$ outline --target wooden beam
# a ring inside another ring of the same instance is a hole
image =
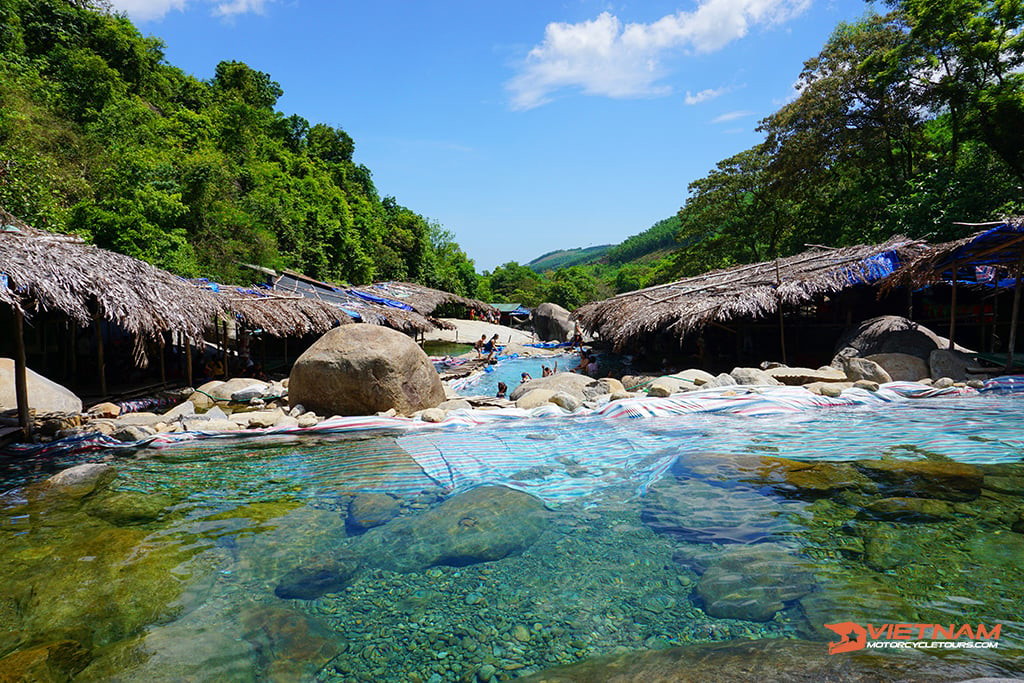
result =
[[[15,388],[19,422],[24,440],[28,441],[31,437],[31,429],[27,385],[27,367],[24,336],[24,315],[20,309],[14,307],[16,352],[15,357]]]
[[[159,355],[159,364],[161,383],[162,388],[166,388],[167,383],[166,379],[165,356],[165,339],[164,334],[162,331],[159,335],[158,351]]]

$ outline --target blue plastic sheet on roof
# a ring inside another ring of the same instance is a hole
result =
[[[7,289],[9,288],[9,279],[8,275],[4,273],[0,273],[0,287]]]
[[[891,250],[867,257],[861,261],[862,269],[853,270],[847,269],[847,280],[852,284],[860,284],[864,282],[873,282],[892,274],[901,264],[896,250]]]
[[[350,289],[346,291],[350,294],[370,302],[409,311],[414,311],[413,307],[405,303],[384,297],[375,295],[355,289]]]

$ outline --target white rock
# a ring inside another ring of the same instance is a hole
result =
[[[423,422],[437,423],[442,422],[446,416],[446,411],[436,408],[431,408],[422,410],[420,416]]]
[[[569,412],[573,412],[579,409],[581,404],[581,401],[572,395],[565,392],[556,392],[548,401],[560,407]]]

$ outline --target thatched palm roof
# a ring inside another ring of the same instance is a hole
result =
[[[832,248],[816,246],[800,254],[776,260],[718,270],[666,284],[626,293],[581,307],[573,315],[585,329],[612,343],[618,349],[640,342],[648,335],[665,332],[682,339],[713,322],[723,322],[744,317],[758,318],[776,314],[780,306],[789,307],[807,303],[821,296],[835,293],[854,285],[871,283],[889,274],[903,262],[923,249],[924,244],[901,237],[895,237],[882,244]]]
[[[224,310],[223,302],[209,293],[195,288],[185,280],[137,259],[86,244],[77,237],[46,232],[33,229],[0,209],[0,285],[6,277],[6,286],[0,286],[0,300],[30,316],[36,310],[59,311],[84,326],[92,323],[94,316],[117,324],[133,334],[152,337],[164,331],[177,331],[194,340],[201,340],[203,331],[213,317]]]
[[[340,325],[353,323],[351,317],[328,303],[295,295],[289,295],[252,288],[222,288],[221,292],[227,299],[226,306],[249,328],[262,330],[273,336],[282,337],[303,336],[309,334],[320,334]]]
[[[1001,270],[1003,275],[1013,275],[1024,253],[1024,218],[1015,218],[1000,222],[984,224],[986,228],[962,239],[932,246],[928,248],[882,283],[883,289],[904,286],[919,287],[947,280],[990,281],[998,282]],[[990,268],[980,280],[976,267]]]
[[[393,281],[375,283],[365,289],[369,292],[407,304],[420,314],[426,316],[433,316],[439,307],[452,304],[461,305],[478,313],[489,313],[499,315],[498,309],[482,301],[413,283]]]

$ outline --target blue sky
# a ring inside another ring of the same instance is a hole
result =
[[[860,18],[869,7],[861,0],[647,0],[643,2],[434,0],[113,0],[114,6],[127,12],[144,31],[166,41],[168,61],[201,78],[209,78],[219,60],[236,59],[269,73],[285,90],[278,109],[344,128],[356,141],[356,161],[371,168],[378,190],[451,230],[481,271],[513,259],[523,263],[550,250],[618,242],[675,213],[685,200],[687,184],[707,173],[717,162],[758,142],[757,121],[790,98],[803,61],[817,53],[838,21]]]

